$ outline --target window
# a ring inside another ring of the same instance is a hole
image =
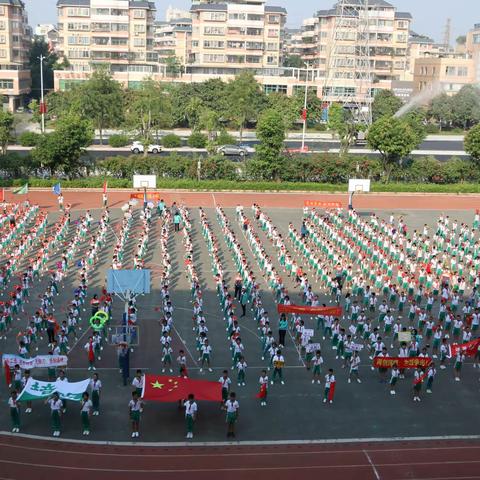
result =
[[[134,9],[133,13],[133,17],[136,19],[144,19],[146,16],[146,10]]]
[[[92,31],[95,32],[109,32],[111,27],[109,23],[92,23]]]
[[[144,24],[135,24],[134,27],[134,33],[138,35],[138,34],[147,32]]]
[[[456,67],[454,66],[446,66],[445,72],[446,76],[455,76],[456,74]]]
[[[480,34],[474,34],[473,37],[473,43],[476,44],[480,44]]]
[[[87,31],[91,28],[90,27],[88,23],[68,23],[67,25],[67,29],[71,31]]]
[[[246,14],[244,13],[230,13],[229,15],[229,19],[232,20],[246,20]]]
[[[192,48],[196,48],[200,45],[199,44],[198,40],[192,40]]]
[[[0,21],[0,30],[4,30],[6,25],[5,22],[6,21]]]
[[[236,55],[227,55],[227,62],[230,63],[243,63],[245,62],[245,58],[244,56]]]
[[[397,42],[404,43],[408,42],[407,41],[407,35],[403,34],[397,34]]]
[[[7,54],[5,49],[0,49],[0,58],[6,58]]]
[[[90,9],[88,8],[68,8],[67,12],[67,16],[71,17],[84,16],[89,16],[90,14]]]
[[[204,48],[211,49],[221,49],[225,48],[225,42],[223,41],[205,40],[203,43]]]
[[[127,16],[128,14],[128,10],[112,8],[110,14],[113,16]]]
[[[0,15],[5,15],[5,8],[4,6],[0,6]]]
[[[459,76],[463,76],[464,77],[468,76],[468,67],[458,67],[457,71],[457,75]]]
[[[69,36],[68,38],[68,42],[66,42],[70,45],[89,45],[90,41],[89,42],[89,37],[85,36]]]
[[[277,59],[275,58],[277,57],[271,56],[267,56],[267,64],[275,64]]]
[[[408,27],[408,22],[404,21],[398,21],[397,24],[397,28],[402,29],[407,29]]]
[[[267,50],[270,51],[277,51],[279,48],[279,44],[275,43],[267,43]]]
[[[0,35],[0,44],[5,44],[6,42],[6,36],[4,35]]]
[[[279,30],[275,29],[268,29],[268,37],[278,37],[279,35]]]
[[[207,35],[223,35],[225,34],[225,30],[223,27],[219,27],[205,26],[204,29],[204,34]]]
[[[261,21],[263,20],[263,16],[258,14],[248,14],[247,16],[247,20],[252,21]]]
[[[111,37],[111,44],[117,46],[126,46],[128,42],[128,39],[126,38]]]
[[[262,57],[260,56],[247,55],[246,58],[246,62],[249,63],[261,63],[261,61]]]
[[[0,89],[13,89],[13,80],[5,79],[0,79]]]
[[[278,15],[268,15],[267,20],[268,18],[268,23],[279,24],[280,22],[280,16]]]
[[[246,44],[246,48],[250,50],[263,50],[263,48],[264,44],[261,42],[247,42]]]
[[[92,14],[95,15],[109,15],[110,13],[110,9],[108,8],[96,8],[92,10]]]
[[[68,58],[72,59],[76,59],[89,58],[90,54],[91,53],[87,50],[68,50]]]
[[[112,23],[111,26],[111,31],[114,32],[128,32],[129,24],[127,23]]]
[[[145,38],[134,38],[134,47],[145,47]]]
[[[108,45],[109,43],[109,38],[107,37],[93,37],[92,40],[93,44],[96,45]],[[70,44],[70,41],[69,42]]]
[[[281,93],[286,94],[287,92],[287,86],[285,85],[271,85],[267,84],[265,85],[264,86],[264,91],[266,94],[271,93]]]
[[[227,44],[227,48],[237,49],[237,48],[241,49],[245,48],[245,42],[241,41],[228,41]]]
[[[221,54],[204,54],[203,57],[204,62],[209,63],[223,63],[225,60],[225,56]]]
[[[203,16],[204,19],[210,21],[226,21],[227,17],[226,13],[224,12],[205,12]]]

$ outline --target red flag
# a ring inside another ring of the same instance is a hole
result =
[[[278,313],[293,313],[304,314],[325,315],[340,316],[342,313],[342,307],[321,307],[317,306],[313,307],[312,306],[290,305],[278,304],[277,309]]]
[[[5,360],[4,364],[4,368],[5,378],[7,385],[7,386],[11,385],[11,370],[7,362]]]
[[[328,401],[333,401],[334,396],[335,392],[335,388],[336,382],[331,382],[328,394]]]
[[[148,374],[144,375],[144,388],[142,394],[142,398],[146,400],[154,400],[162,402],[175,402],[187,398],[189,394],[194,394],[196,400],[202,400],[219,402],[222,398],[221,385],[219,382],[206,381],[170,376],[163,376]]]
[[[267,385],[264,383],[263,383],[260,388],[260,389],[259,393],[256,394],[256,398],[260,398],[262,399],[266,397],[267,395]]]
[[[304,121],[308,120],[307,119],[307,109],[305,108],[302,109],[301,117],[303,120]]]
[[[465,355],[469,357],[474,357],[476,354],[480,345],[480,338],[479,338],[463,344],[452,344],[451,348],[451,352],[452,356],[456,355],[458,351],[462,350]]]
[[[106,180],[103,184],[103,193],[106,194],[107,192],[108,183]]]
[[[375,357],[373,360],[373,368],[392,368],[395,364],[401,369],[415,368],[419,367],[424,368],[428,367],[432,361],[430,358],[426,357]]]
[[[3,187],[1,190],[1,195],[0,202],[4,202],[5,200],[5,190]]]
[[[89,343],[88,354],[88,358],[89,362],[93,362],[95,358],[94,352],[93,343],[91,340]]]

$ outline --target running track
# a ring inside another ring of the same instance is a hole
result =
[[[224,207],[234,207],[239,204],[248,209],[254,201],[262,207],[271,208],[303,208],[305,200],[312,200],[324,202],[340,202],[344,208],[348,205],[348,194],[296,193],[283,192],[273,193],[249,192],[208,192],[166,191],[158,190],[168,206],[175,201],[188,207],[214,207],[218,204]],[[370,194],[357,194],[354,199],[354,205],[356,209],[411,210],[474,210],[480,207],[480,194],[466,194],[462,195],[452,194],[395,194],[372,193]],[[101,208],[102,194],[100,189],[73,189],[69,190],[63,189],[65,204],[70,203],[73,209],[86,209]],[[28,199],[46,209],[58,209],[57,198],[50,189],[31,189],[28,195]],[[121,207],[129,198],[131,191],[127,190],[113,190],[108,193],[109,206],[115,208]],[[21,201],[27,196],[19,196],[7,191],[5,195],[7,201]]]
[[[231,480],[242,480],[256,474],[264,479],[291,480],[297,473],[304,478],[336,480],[371,480],[416,479],[420,480],[467,479],[480,479],[480,441],[422,441],[319,444],[269,445],[240,445],[192,446],[174,447],[120,444],[113,445],[78,443],[9,435],[0,435],[0,479],[38,479],[65,478],[69,480],[86,479],[92,480],[113,478],[117,480],[131,479],[214,480],[221,478]]]

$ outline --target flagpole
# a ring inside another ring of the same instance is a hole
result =
[[[41,101],[40,105],[41,115],[41,133],[44,134],[45,132],[45,115],[44,94],[44,87],[43,66],[43,62],[45,58],[42,54],[39,58],[40,60],[40,72],[41,94]]]

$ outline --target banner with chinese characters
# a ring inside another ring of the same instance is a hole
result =
[[[426,357],[375,357],[373,360],[373,367],[378,368],[392,368],[396,364],[399,369],[418,368],[418,367],[425,368],[429,366],[432,361],[430,358]]]
[[[312,200],[305,200],[304,203],[304,207],[319,208],[341,208],[342,206],[341,202],[331,202]]]
[[[11,354],[4,354],[2,357],[2,363],[3,365],[7,364],[11,368],[18,364],[22,370],[26,369],[30,370],[36,368],[49,368],[61,366],[66,366],[68,361],[68,357],[63,355],[39,355],[35,357],[27,359],[21,357],[17,355]]]
[[[301,305],[290,305],[278,304],[277,309],[278,313],[295,313],[300,314],[323,315],[329,315],[337,317],[342,314],[342,308],[340,307],[303,306]]]
[[[28,380],[24,388],[18,397],[18,401],[28,401],[47,398],[55,392],[59,393],[59,398],[67,400],[80,401],[84,392],[87,391],[90,382],[90,378],[79,382],[71,382],[58,380],[54,382],[46,382],[37,380],[31,377]]]

